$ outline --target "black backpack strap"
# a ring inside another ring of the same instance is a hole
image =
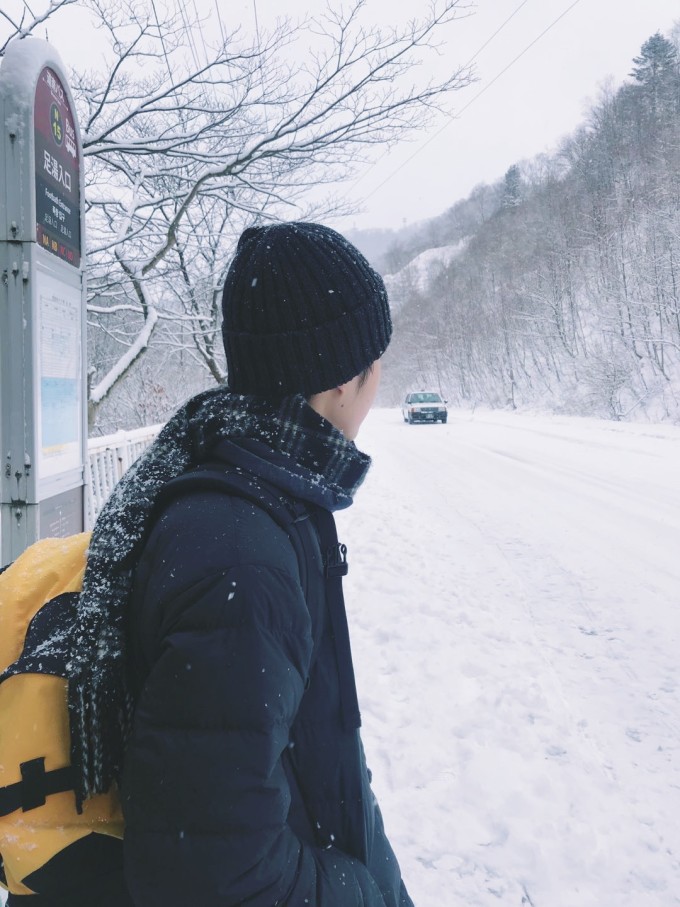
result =
[[[341,579],[348,573],[347,554],[347,546],[339,543],[334,516],[331,512],[316,506],[311,515],[319,537],[323,561],[328,606],[337,659],[340,685],[340,702],[343,724],[346,731],[351,731],[361,726],[361,721],[351,649],[348,624]]]
[[[161,492],[155,505],[156,512],[178,497],[198,491],[216,491],[241,498],[264,510],[288,535],[297,558],[301,585],[307,599],[308,585],[306,549],[300,534],[301,526],[310,516],[308,509],[301,503],[287,496],[265,481],[246,473],[217,466],[205,465],[196,468],[169,481]]]

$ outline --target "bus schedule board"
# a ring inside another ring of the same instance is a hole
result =
[[[36,372],[38,380],[39,414],[35,427],[38,434],[38,465],[39,491],[53,477],[69,470],[78,469],[82,464],[82,343],[82,301],[80,289],[70,285],[39,267],[35,275],[36,283],[38,336]]]
[[[36,87],[34,113],[36,236],[38,246],[77,268],[81,261],[80,160],[74,120],[67,94],[59,77],[49,66],[42,68]]]

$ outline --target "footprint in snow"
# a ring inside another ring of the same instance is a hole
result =
[[[591,628],[586,628],[582,626],[579,626],[579,630],[585,635],[590,636],[597,636],[598,634],[596,630]]]
[[[559,758],[567,755],[567,750],[559,745],[551,745],[546,748],[546,756],[554,758]]]

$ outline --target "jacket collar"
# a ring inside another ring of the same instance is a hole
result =
[[[370,465],[370,458],[362,453],[326,420],[314,411],[301,396],[284,400],[275,416],[279,429],[264,436],[259,431],[252,437],[226,438],[219,440],[209,457],[260,477],[294,498],[320,506],[333,512],[351,506],[355,492],[363,481]]]

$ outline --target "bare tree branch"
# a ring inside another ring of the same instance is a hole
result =
[[[49,0],[47,6],[41,13],[35,14],[31,11],[27,4],[23,2],[20,13],[20,18],[17,19],[17,15],[11,15],[6,8],[0,8],[0,16],[9,25],[9,29],[3,33],[0,29],[0,57],[3,56],[10,42],[16,39],[22,39],[34,33],[38,26],[42,24],[52,17],[60,10],[77,2],[77,0]],[[27,21],[26,17],[27,13],[34,18]]]

